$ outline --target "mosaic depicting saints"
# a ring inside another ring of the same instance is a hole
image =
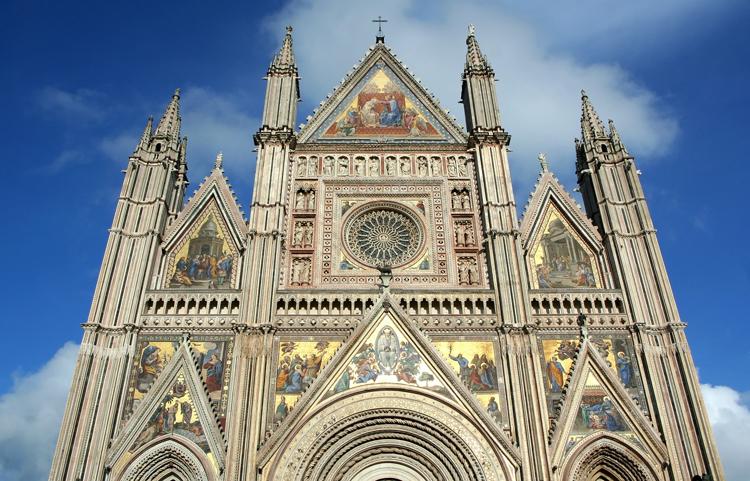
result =
[[[533,250],[533,260],[536,277],[537,288],[569,288],[598,287],[598,272],[594,257],[583,248],[581,243],[561,219],[557,212],[552,209],[540,239]]]
[[[444,389],[436,380],[435,376],[423,361],[422,357],[411,342],[401,338],[394,328],[386,325],[378,331],[374,338],[362,344],[351,360],[350,364],[335,385],[333,391],[337,393],[345,391],[354,386],[372,383],[404,383],[439,391]]]
[[[193,402],[186,386],[184,377],[181,373],[169,392],[161,401],[158,408],[149,419],[146,426],[134,442],[131,451],[135,450],[159,436],[169,434],[175,434],[188,439],[208,453],[209,449],[205,434]]]
[[[564,385],[568,378],[572,364],[577,352],[577,341],[573,340],[544,340],[542,343],[544,353],[546,385],[548,392],[553,393],[560,393]]]
[[[329,128],[325,131],[324,136],[329,137],[366,137],[387,135],[393,137],[440,137],[439,133],[418,109],[391,80],[383,70],[379,69],[358,93],[351,103]]]
[[[124,411],[131,414],[152,387],[167,364],[171,361],[180,345],[181,340],[177,338],[147,338],[141,340],[138,344],[131,372],[129,391]],[[199,357],[200,375],[205,384],[209,399],[215,406],[221,423],[223,423],[228,399],[224,387],[229,381],[230,372],[226,364],[231,355],[231,341],[223,340],[206,340],[199,338],[190,342],[191,348]]]
[[[474,392],[484,392],[497,391],[499,387],[497,369],[495,364],[493,343],[486,341],[453,341],[449,342],[436,342],[435,346],[453,365],[454,370],[465,384]]]
[[[584,433],[599,430],[604,430],[612,432],[629,430],[620,413],[610,398],[602,388],[599,382],[594,375],[589,374],[584,391],[582,399],[573,429],[573,433]]]
[[[169,287],[181,287],[211,289],[230,288],[233,271],[236,267],[236,253],[226,240],[226,236],[215,219],[212,213],[201,225],[200,229],[179,249],[175,257],[174,269],[169,282]]]
[[[300,342],[290,341],[280,343],[279,358],[275,387],[276,393],[298,394],[307,389],[317,377],[323,367],[338,347],[341,342],[319,341],[306,341]]]

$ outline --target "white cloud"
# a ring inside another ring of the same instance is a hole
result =
[[[374,42],[375,26],[370,26],[369,20],[383,14],[389,21],[384,27],[386,42],[463,123],[463,109],[457,102],[460,95],[460,76],[465,58],[466,24],[475,23],[481,47],[496,71],[501,112],[505,126],[514,137],[511,145],[514,179],[528,187],[538,168],[536,153],[546,151],[555,171],[566,181],[572,180],[574,159],[573,138],[580,135],[580,89],[586,88],[602,118],[614,118],[624,141],[635,154],[645,157],[656,157],[667,152],[678,133],[678,123],[658,96],[616,63],[624,41],[631,52],[646,39],[658,36],[663,41],[676,24],[713,10],[732,1],[711,2],[704,0],[667,0],[668,8],[646,0],[619,3],[603,13],[600,2],[592,0],[555,7],[546,2],[493,2],[474,0],[466,2],[436,1],[426,4],[413,0],[385,0],[374,3],[352,2],[348,0],[294,0],[267,21],[268,32],[280,41],[285,23],[295,26],[294,46],[300,68],[303,102],[300,113],[309,113]],[[608,62],[589,60],[589,49],[609,49]]]
[[[750,430],[750,408],[742,402],[742,395],[730,387],[702,384],[702,390],[704,399],[722,461],[727,481],[746,481],[750,472],[750,438],[748,434]]]
[[[34,373],[16,377],[11,391],[0,396],[0,479],[4,481],[37,481],[48,477],[52,456],[64,410],[73,370],[77,359],[78,345],[71,343],[66,343],[41,369]]]
[[[123,133],[113,136],[104,137],[98,144],[99,149],[109,158],[121,164],[125,163],[129,156],[134,150],[138,143],[138,137],[131,132]]]
[[[198,86],[190,86],[184,90],[181,98],[182,132],[188,136],[188,164],[191,171],[191,177],[194,181],[197,175],[201,180],[209,171],[218,152],[223,151],[225,170],[236,179],[238,175],[250,180],[254,167],[254,155],[252,151],[252,136],[259,126],[258,121],[248,115],[243,107],[249,103],[244,93],[218,93],[210,89]]]

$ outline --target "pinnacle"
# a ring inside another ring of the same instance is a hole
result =
[[[178,87],[174,93],[171,100],[166,109],[156,129],[155,136],[164,136],[169,137],[175,140],[179,140],[180,127],[181,119],[179,111],[180,90]]]
[[[598,137],[606,136],[604,125],[595,110],[585,90],[581,90],[582,107],[581,126],[584,141],[585,141]]]
[[[475,34],[476,30],[473,24],[469,26],[468,34],[466,42],[467,46],[466,64],[465,69],[489,69],[490,67],[486,58],[481,51]]]
[[[139,142],[137,149],[147,149],[153,134],[153,116],[149,116],[145,127]]]
[[[273,61],[270,70],[284,71],[290,69],[296,69],[296,65],[292,45],[292,34],[293,28],[290,26],[286,26],[286,33],[281,47]]]

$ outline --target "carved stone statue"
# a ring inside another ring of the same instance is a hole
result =
[[[380,159],[375,157],[369,159],[369,163],[368,174],[370,176],[378,176],[380,171]]]
[[[400,159],[400,163],[401,175],[406,176],[411,175],[411,159],[405,157]]]
[[[338,160],[338,164],[337,175],[341,176],[345,176],[349,175],[349,159],[345,157],[340,157]]]
[[[396,170],[396,159],[392,157],[388,157],[387,159],[386,157],[386,174],[390,176],[394,176],[397,175]]]
[[[334,166],[334,159],[331,157],[327,157],[324,159],[323,168],[323,175],[326,176],[333,176]]]
[[[431,161],[432,169],[432,174],[433,176],[437,176],[442,175],[442,162],[441,158],[437,157],[433,157]]]

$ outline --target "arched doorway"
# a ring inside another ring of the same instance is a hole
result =
[[[624,440],[618,439],[611,436],[602,436],[586,442],[571,454],[571,459],[564,473],[564,478],[573,481],[656,481],[658,468],[640,452],[627,444]]]
[[[509,464],[509,457],[498,451],[497,442],[490,441],[486,430],[442,396],[415,388],[399,388],[371,386],[332,399],[308,413],[300,423],[300,428],[278,448],[276,457],[266,459],[270,468],[266,480],[313,481],[503,481],[511,478],[506,474]]]

